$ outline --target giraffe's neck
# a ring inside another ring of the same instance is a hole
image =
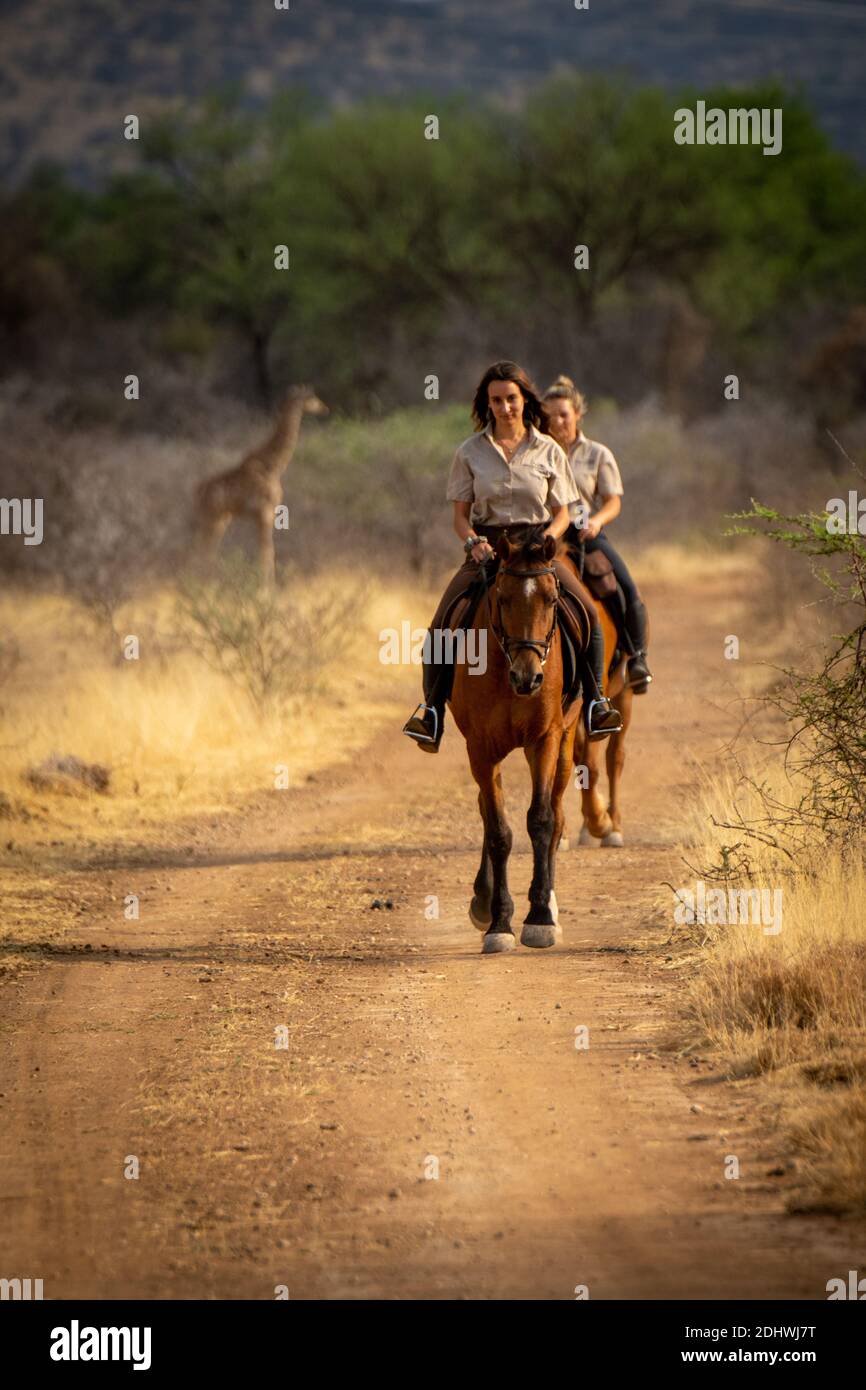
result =
[[[268,464],[268,472],[277,476],[284,472],[290,461],[298,441],[303,410],[303,401],[297,401],[289,404],[282,412],[275,429],[263,452]]]

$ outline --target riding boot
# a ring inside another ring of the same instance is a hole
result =
[[[632,649],[627,665],[627,684],[638,694],[645,693],[653,678],[646,659],[647,635],[647,620],[646,607],[639,598],[626,607],[625,626]]]
[[[622,721],[619,711],[614,708],[602,693],[605,670],[605,653],[603,632],[598,624],[594,624],[591,629],[589,651],[582,657],[583,703],[584,723],[589,741],[600,740],[622,729]]]
[[[421,750],[430,753],[438,753],[443,731],[445,711],[443,707],[421,703],[417,706],[414,713],[403,727],[402,732],[416,741]]]
[[[402,732],[416,741],[421,750],[430,753],[438,753],[444,729],[446,703],[450,694],[453,672],[453,667],[439,664],[431,674],[426,666],[424,672],[424,685],[425,701],[417,706],[411,717],[403,727]]]

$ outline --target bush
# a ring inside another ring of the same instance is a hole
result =
[[[187,641],[209,667],[222,674],[245,693],[257,715],[279,712],[290,697],[316,691],[320,666],[331,642],[338,640],[362,600],[357,592],[347,597],[313,585],[314,596],[301,603],[293,599],[291,579],[286,579],[281,590],[264,589],[256,568],[234,551],[222,564],[215,584],[189,579],[182,582],[177,600],[179,625]]]
[[[860,535],[831,530],[829,513],[809,512],[786,516],[753,500],[751,512],[738,513],[733,519],[750,524],[734,528],[733,534],[758,534],[811,559],[813,572],[825,590],[832,611],[851,624],[846,631],[831,636],[814,669],[780,668],[779,678],[760,700],[785,723],[781,740],[791,797],[780,797],[765,786],[759,787],[761,811],[750,823],[740,818],[731,825],[753,841],[773,842],[793,860],[816,840],[858,850],[862,847],[866,807],[866,544]]]

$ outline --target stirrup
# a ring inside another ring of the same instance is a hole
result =
[[[590,703],[587,710],[585,724],[586,733],[588,741],[598,741],[622,730],[622,719],[619,713],[605,696],[600,699],[593,699]],[[616,714],[620,720],[618,728],[593,730],[591,726],[593,710],[598,705],[603,703],[608,704],[610,711]]]
[[[417,705],[409,721],[403,727],[402,732],[420,744],[438,744],[440,736],[439,725],[439,713],[435,706],[428,706],[422,702]],[[431,711],[434,717],[434,735],[422,734],[408,728],[408,724],[415,718],[419,710],[426,712]]]
[[[633,690],[636,693],[645,693],[648,686],[653,680],[652,673],[647,670],[647,675],[639,677],[636,681],[628,679],[628,662],[627,664],[627,677],[625,681],[625,688]]]

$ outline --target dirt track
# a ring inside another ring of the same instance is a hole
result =
[[[623,950],[651,923],[661,881],[682,873],[674,849],[690,790],[689,757],[710,758],[728,724],[721,650],[736,598],[720,579],[699,594],[651,590],[657,686],[636,708],[625,775],[626,849],[562,853],[556,882],[565,941],[553,950],[483,958],[466,912],[481,838],[461,737],[451,725],[439,759],[425,758],[391,727],[351,764],[298,790],[272,794],[246,819],[177,830],[172,845],[145,865],[116,866],[108,877],[117,907],[54,950],[41,968],[2,990],[6,1045],[2,1069],[0,1185],[4,1229],[0,1275],[43,1278],[46,1297],[273,1298],[275,1285],[287,1285],[292,1298],[569,1298],[584,1284],[593,1298],[824,1298],[826,1279],[862,1264],[863,1225],[782,1214],[788,1177],[768,1176],[780,1153],[752,1111],[752,1090],[723,1081],[710,1065],[659,1051],[682,986],[662,955]],[[504,779],[515,837],[512,878],[517,923],[522,919],[530,869],[525,823],[528,776],[515,754]],[[141,921],[124,921],[122,899],[140,894]],[[726,1154],[738,1155],[743,1176],[724,1180]],[[137,1181],[123,1177],[129,1155],[141,1161]],[[571,791],[569,822],[576,843],[578,797]],[[589,1050],[573,1046],[579,1025],[589,1027]],[[439,920],[424,918],[430,894],[439,898]],[[717,706],[703,704],[701,687],[721,691]],[[286,1024],[288,1047],[275,1049],[275,1029]],[[371,910],[373,898],[393,900],[393,910]],[[676,727],[676,758],[665,732]]]

